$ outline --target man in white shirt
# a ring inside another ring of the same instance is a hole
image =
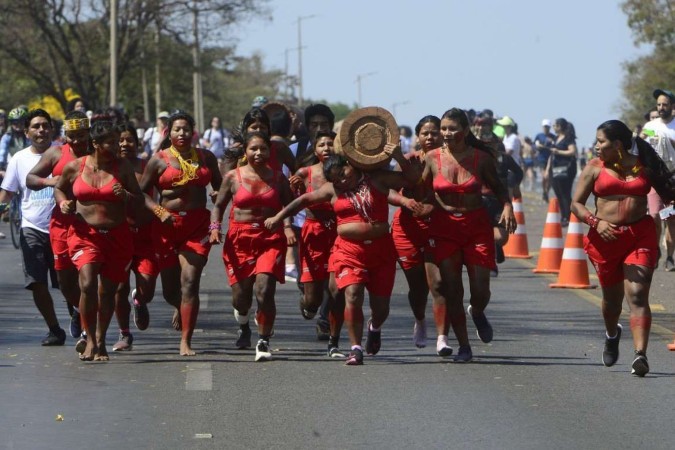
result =
[[[66,337],[65,331],[60,327],[55,311],[53,300],[49,292],[48,278],[51,278],[52,287],[58,287],[54,265],[54,259],[49,238],[49,223],[55,204],[52,187],[46,187],[39,191],[34,191],[26,187],[26,176],[40,160],[44,152],[50,147],[52,130],[51,119],[48,113],[40,108],[29,112],[25,120],[26,135],[32,145],[16,153],[9,163],[0,191],[0,212],[7,208],[7,204],[16,193],[20,192],[22,196],[21,203],[22,220],[20,236],[25,282],[25,288],[32,291],[34,302],[49,328],[47,336],[41,341],[43,346],[64,345]]]
[[[656,101],[656,106],[659,117],[652,120],[645,124],[642,131],[641,137],[650,143],[671,172],[675,167],[675,117],[672,109],[675,102],[675,94],[667,90],[657,89],[652,93]],[[671,216],[663,220],[666,225],[665,239],[666,243],[666,260],[664,268],[669,272],[675,271],[675,263],[672,258],[675,250],[675,216]],[[654,219],[659,240],[659,250],[662,226],[659,212],[665,206],[653,187],[648,195],[649,213]]]

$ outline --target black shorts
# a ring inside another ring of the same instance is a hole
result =
[[[54,266],[54,257],[51,246],[48,233],[44,233],[32,228],[21,228],[20,239],[20,243],[22,252],[25,283],[25,288],[31,290],[34,283],[48,283],[48,276],[51,280],[51,284],[53,288],[58,288],[58,283]]]

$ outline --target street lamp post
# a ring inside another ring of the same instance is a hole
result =
[[[316,17],[316,15],[309,15],[307,16],[299,16],[297,22],[298,40],[298,44],[297,48],[298,52],[298,91],[299,89],[298,98],[298,105],[302,108],[303,102],[303,86],[302,63],[302,39],[301,26],[302,20],[309,19]]]
[[[357,104],[360,108],[362,105],[362,94],[361,83],[362,79],[376,74],[378,72],[369,72],[369,73],[357,75],[356,79],[357,89],[357,100],[358,98]]]
[[[401,106],[406,105],[410,103],[411,102],[407,100],[405,101],[392,103],[392,113],[395,118],[396,118],[396,112],[397,106]]]

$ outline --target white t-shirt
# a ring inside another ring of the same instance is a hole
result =
[[[659,117],[644,125],[643,131],[647,136],[647,141],[653,146],[657,153],[665,163],[669,170],[673,170],[675,166],[675,149],[672,142],[675,141],[675,118],[672,118],[669,123],[664,123]],[[649,135],[654,133],[654,136]]]
[[[521,143],[519,138],[517,134],[513,133],[508,135],[503,138],[503,142],[506,152],[512,156],[516,163],[520,166],[522,165],[521,158]]]
[[[306,212],[304,209],[296,213],[293,217],[293,225],[301,229],[304,224],[306,216]],[[294,157],[298,156],[297,155],[298,147],[299,144],[297,142],[290,145],[289,148]],[[282,170],[284,174],[288,177],[291,175],[290,172],[286,166],[283,166]],[[307,146],[306,151],[313,151],[311,143],[308,143]]]
[[[21,210],[22,212],[22,228],[32,228],[45,233],[49,233],[49,223],[55,204],[53,187],[46,187],[39,191],[34,191],[26,187],[26,178],[28,174],[39,161],[43,155],[32,151],[32,147],[29,147],[16,153],[12,158],[8,165],[5,177],[2,183],[2,189],[15,193],[21,192],[22,196]]]

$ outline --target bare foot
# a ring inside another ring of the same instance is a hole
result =
[[[180,311],[179,309],[176,309],[173,315],[172,321],[172,325],[175,330],[177,331],[181,331],[182,329],[182,323]]]
[[[180,347],[180,355],[183,356],[195,356],[196,352],[191,349],[190,343],[184,340],[181,340]]]
[[[98,348],[92,339],[88,339],[85,350],[79,355],[80,361],[93,361],[95,357],[98,352]]]
[[[109,357],[105,344],[105,342],[100,342],[98,345],[98,350],[96,354],[95,353],[94,361],[109,361]]]

